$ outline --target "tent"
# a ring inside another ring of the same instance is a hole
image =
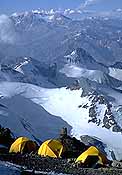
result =
[[[96,147],[92,146],[90,147],[84,152],[76,159],[76,163],[79,162],[85,165],[88,165],[90,167],[96,163],[103,165],[107,163],[108,161],[105,155],[99,151]]]
[[[25,153],[29,153],[33,151],[36,151],[37,150],[37,146],[35,142],[32,141],[26,137],[19,137],[19,138],[15,140],[15,141],[11,146],[9,152],[10,153],[14,152],[15,153],[19,153],[24,154]]]
[[[53,140],[48,140],[43,143],[40,147],[38,151],[38,155],[46,157],[47,156],[55,158],[61,157],[61,155],[63,151],[63,146],[60,141],[56,140],[55,140],[51,139]]]

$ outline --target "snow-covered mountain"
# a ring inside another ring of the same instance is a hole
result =
[[[9,127],[16,136],[24,135],[32,138],[38,141],[58,136],[60,130],[63,126],[67,127],[70,133],[80,139],[81,134],[96,138],[103,143],[106,153],[110,159],[114,151],[116,159],[122,159],[122,102],[121,98],[122,94],[122,33],[122,26],[121,9],[111,13],[97,14],[92,12],[68,9],[59,11],[52,10],[48,11],[39,9],[29,12],[15,13],[8,17],[5,15],[0,16],[0,103],[0,124],[5,127]]]
[[[1,68],[0,75],[1,81],[6,81],[23,82],[35,84],[44,87],[55,87],[55,85],[53,85],[48,81],[49,77],[50,69],[49,71],[49,66],[48,64],[46,65],[34,59],[25,57],[20,57],[18,58],[14,58],[4,59],[1,64]]]
[[[31,12],[16,13],[8,17],[8,16],[3,15],[0,17],[1,25],[0,23],[1,28],[0,33],[1,33],[0,38],[0,59],[11,56],[18,57],[25,56],[34,58],[40,60],[53,62],[55,60],[66,55],[68,53],[78,48],[82,48],[89,52],[92,57],[98,62],[103,63],[107,65],[111,65],[118,61],[121,61],[122,48],[121,47],[121,36],[122,38],[121,31],[121,18],[116,18],[118,19],[108,17],[107,14],[103,17],[99,15],[91,18],[92,14],[89,11],[89,17],[85,17],[85,19],[79,20],[73,19],[66,14],[72,13],[71,9],[69,12],[63,11],[48,11],[36,10]],[[80,15],[82,16],[83,11]]]
[[[64,66],[60,71],[60,72],[65,74],[68,77],[79,78],[83,77],[89,79],[89,80],[97,82],[101,84],[106,85],[113,87],[116,87],[121,86],[122,82],[121,83],[121,79],[119,79],[112,74],[111,76],[111,73],[114,68],[108,67],[105,65],[98,62],[87,52],[83,49],[82,48],[78,48],[75,50],[69,55],[63,56],[66,58],[67,62]]]
[[[69,55],[63,56],[71,63],[75,63],[83,67],[90,69],[96,70],[96,69],[98,70],[107,71],[107,67],[105,65],[98,63],[87,51],[82,48],[78,48],[75,50]]]

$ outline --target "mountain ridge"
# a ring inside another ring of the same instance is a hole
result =
[[[58,12],[53,10],[49,11],[36,11],[26,12],[19,14],[14,14],[10,16],[4,16],[0,17],[2,21],[0,25],[0,104],[0,116],[2,125],[6,127],[6,122],[8,127],[15,131],[15,135],[20,136],[20,130],[23,135],[41,140],[53,136],[57,135],[59,128],[64,126],[68,127],[71,134],[79,139],[81,135],[98,138],[102,143],[106,145],[105,151],[110,159],[112,159],[111,153],[114,152],[116,158],[121,160],[122,148],[121,150],[122,140],[122,99],[121,101],[122,90],[121,67],[122,61],[121,54],[122,56],[121,14],[121,10],[112,13],[121,15],[103,14],[95,16],[89,12],[78,12],[78,16],[72,17],[76,11],[67,10]],[[10,35],[14,36],[13,41]],[[13,129],[17,124],[18,128]],[[3,108],[4,104],[7,108]],[[4,28],[1,27],[4,23]],[[44,136],[41,134],[44,132]]]

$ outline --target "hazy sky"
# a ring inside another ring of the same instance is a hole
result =
[[[104,11],[113,9],[118,8],[122,8],[122,0],[0,0],[0,14],[5,13],[9,14],[14,12],[18,12],[35,9],[42,8],[48,9],[53,8],[76,8],[80,6],[82,3],[82,7],[84,7],[86,9],[100,11]]]

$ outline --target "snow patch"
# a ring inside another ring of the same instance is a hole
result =
[[[121,81],[122,81],[122,69],[113,68],[109,68],[109,74],[110,76],[115,78]]]
[[[90,70],[83,68],[80,67],[75,64],[66,64],[60,71],[60,72],[65,74],[67,77],[80,78],[82,77],[87,78],[92,81],[95,81],[99,83],[102,83],[106,81],[106,77],[104,73],[102,71],[96,70]],[[75,52],[72,52],[72,56],[75,55]],[[67,56],[68,58],[70,57],[68,56]]]

